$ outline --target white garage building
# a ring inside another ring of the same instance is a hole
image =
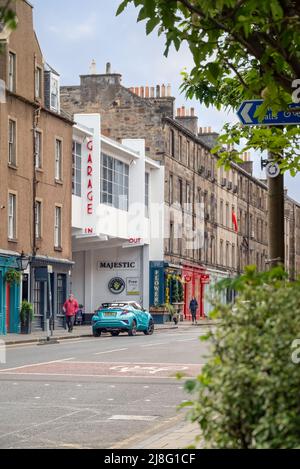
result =
[[[84,305],[86,313],[92,313],[102,302],[133,300],[142,304],[146,309],[149,305],[149,261],[163,259],[164,193],[164,168],[158,163],[146,157],[144,140],[124,140],[121,144],[101,135],[100,131],[101,125],[99,114],[78,114],[73,118],[77,124],[74,128],[73,147],[73,195],[72,218],[73,258],[75,264],[72,275],[72,290],[79,302]]]

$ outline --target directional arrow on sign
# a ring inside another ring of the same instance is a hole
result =
[[[276,114],[272,114],[272,110],[267,110],[265,118],[261,121],[259,121],[258,117],[254,117],[258,108],[263,102],[263,100],[249,100],[243,102],[240,106],[237,112],[237,115],[242,124],[250,126],[253,125],[300,125],[300,104],[292,103],[288,105],[288,109],[285,111],[280,111]],[[293,109],[299,110],[298,112],[293,111]]]

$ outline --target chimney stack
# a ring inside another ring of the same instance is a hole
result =
[[[90,75],[96,75],[97,73],[96,63],[95,59],[93,59],[90,66]]]
[[[181,106],[183,107],[177,109],[177,115],[175,118],[177,121],[191,132],[196,135],[198,134],[198,118],[195,114],[195,109],[193,108],[189,109],[188,107],[186,110],[185,106]]]

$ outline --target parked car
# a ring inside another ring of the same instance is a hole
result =
[[[143,309],[138,303],[132,302],[118,302],[114,303],[104,303],[96,310],[92,320],[92,329],[94,337],[99,337],[102,332],[110,332],[112,336],[117,336],[122,332],[127,332],[129,336],[134,336],[138,331],[142,331],[146,335],[152,335],[154,331],[154,322],[152,317],[149,312]]]

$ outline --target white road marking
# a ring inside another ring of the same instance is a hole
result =
[[[150,347],[154,347],[160,345],[166,345],[169,343],[167,342],[163,343],[154,343],[145,345],[141,345],[141,347],[145,348]]]
[[[54,419],[49,420],[38,424],[36,424],[17,430],[0,435],[0,439],[3,438],[4,438],[10,435],[16,434],[22,432],[23,434],[26,430],[30,430],[34,428],[40,427],[44,425],[48,425],[52,423],[68,417],[70,417],[74,415],[82,412],[82,410],[76,410],[76,411],[66,414],[63,415]]]
[[[108,401],[114,401],[114,399],[113,398],[109,398]]]
[[[41,397],[35,397],[35,399],[41,399]]]
[[[99,355],[111,353],[115,352],[124,351],[128,350],[128,348],[123,348],[121,349],[117,349],[101,352],[96,353],[93,355]]]
[[[11,368],[2,369],[0,370],[0,374],[3,373],[10,371],[13,371],[30,367],[45,365],[67,361],[74,360],[75,357],[71,357],[71,358],[62,359],[58,360],[45,362],[39,363],[29,364],[21,366],[19,366]]]
[[[116,386],[114,385],[110,385],[110,388],[116,388]]]
[[[115,415],[111,417],[107,420],[127,420],[144,421],[152,421],[158,418],[157,416],[151,416],[133,415]]]

